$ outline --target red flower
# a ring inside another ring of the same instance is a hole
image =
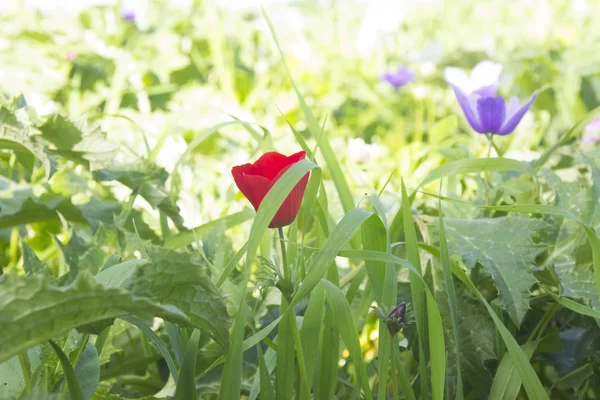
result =
[[[236,166],[232,168],[232,174],[236,184],[244,196],[249,200],[257,211],[262,201],[268,192],[278,179],[294,164],[304,159],[306,155],[306,151],[301,151],[288,157],[282,154],[275,152],[268,152],[262,155],[255,163]],[[279,209],[270,224],[269,228],[276,228],[285,226],[291,224],[297,216],[309,177],[309,173],[307,173],[292,190]]]

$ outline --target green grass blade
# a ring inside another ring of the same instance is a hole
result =
[[[416,268],[417,272],[411,271],[409,278],[414,312],[415,312],[418,337],[420,382],[421,390],[421,396],[427,396],[428,390],[427,379],[428,381],[427,362],[424,350],[425,346],[425,310],[424,285],[421,278],[422,272],[420,257],[411,209],[411,205],[403,181],[402,183],[402,202],[401,207],[402,211],[406,250],[408,262]]]
[[[502,359],[493,380],[489,396],[489,400],[515,400],[519,394],[522,384],[519,374],[513,359],[510,353],[506,353]],[[539,342],[539,340],[531,342],[527,342],[520,347],[530,360]]]
[[[220,288],[225,281],[233,271],[246,252],[247,250],[248,243],[245,243],[238,251],[230,261],[224,269],[216,284],[217,288]]]
[[[282,319],[278,326],[277,345],[276,384],[276,394],[277,398],[293,398],[293,394],[296,372],[295,362],[296,356],[292,334],[292,327],[289,321],[290,317],[296,318],[293,312],[289,312],[291,313]],[[286,311],[288,304],[284,296],[281,296],[280,314]]]
[[[183,360],[183,349],[181,337],[178,327],[174,324],[168,321],[165,321],[165,325],[171,346],[173,352],[176,360],[179,367],[181,367]]]
[[[195,242],[197,238],[202,236],[218,227],[221,223],[225,223],[225,228],[228,229],[244,222],[252,218],[255,214],[254,210],[247,208],[242,211],[217,219],[211,221],[186,231],[168,237],[165,241],[164,246],[168,248],[179,248],[187,246]]]
[[[451,266],[443,218],[442,207],[440,201],[439,206],[440,215],[439,220],[440,250],[440,260],[443,271],[444,279],[448,296],[455,345],[457,373],[456,392],[456,399],[460,400],[464,399],[462,376],[460,362],[461,358],[460,343],[461,338],[459,329],[458,318],[456,294],[452,275]]]
[[[64,374],[67,384],[69,392],[70,398],[73,400],[85,400],[80,386],[77,380],[74,369],[70,362],[68,358],[59,346],[54,343],[54,341],[50,340],[49,343],[55,352],[58,358],[63,369]]]
[[[345,176],[337,159],[334,151],[326,137],[321,137],[321,128],[317,120],[308,106],[296,85],[285,61],[285,57],[281,48],[272,24],[264,9],[263,15],[269,27],[272,36],[279,52],[288,77],[295,91],[309,129],[313,138],[319,141],[319,146],[337,189],[343,208],[346,213],[350,212],[355,206],[354,200]]]
[[[151,341],[163,357],[167,365],[175,383],[177,383],[179,378],[178,370],[176,365],[166,345],[160,337],[146,324],[140,320],[132,316],[124,316],[119,318],[135,326],[147,336]]]
[[[200,338],[200,331],[196,329],[192,334],[188,342],[185,352],[180,372],[180,378],[177,384],[175,395],[175,400],[192,400],[196,399],[196,386],[195,381],[196,361]]]
[[[441,316],[433,295],[425,284],[425,292],[427,299],[427,312],[428,324],[429,342],[430,352],[431,378],[432,400],[443,400],[444,396],[446,368],[446,353],[444,335]]]
[[[302,284],[298,289],[292,300],[290,307],[294,306],[305,297],[306,297],[325,275],[329,267],[334,261],[340,251],[350,239],[356,230],[373,214],[359,208],[355,208],[349,213],[345,215],[331,233],[312,263]]]
[[[306,311],[305,312],[300,332],[302,341],[302,345],[306,363],[307,383],[309,387],[312,387],[316,367],[318,344],[321,340],[321,332],[323,324],[323,312],[325,297],[325,292],[322,283],[319,283],[311,293]]]
[[[262,349],[260,346],[257,346],[257,351],[259,363],[260,394],[260,398],[266,400],[275,400],[275,394],[271,382],[268,370]]]
[[[359,385],[362,387],[365,396],[368,400],[373,398],[370,388],[365,366],[363,360],[362,352],[355,322],[349,305],[342,291],[334,284],[326,280],[323,281],[326,290],[327,298],[327,303],[332,310],[332,314],[335,319],[335,323],[345,344],[349,351],[357,371]]]
[[[444,177],[462,174],[498,171],[518,171],[531,173],[533,176],[535,172],[529,163],[524,162],[511,159],[501,158],[481,158],[479,159],[468,159],[453,161],[442,165],[432,171],[418,187],[417,189],[431,182]]]

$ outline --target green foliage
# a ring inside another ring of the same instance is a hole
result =
[[[343,399],[583,399],[600,397],[600,154],[597,144],[579,141],[582,135],[600,135],[585,127],[600,114],[600,71],[593,9],[559,0],[541,6],[527,1],[515,8],[489,0],[458,2],[451,8],[412,3],[393,30],[393,13],[377,15],[377,1],[327,9],[310,0],[267,10],[226,11],[218,2],[194,2],[186,9],[158,0],[129,21],[117,7],[99,6],[83,10],[77,18],[0,7],[0,74],[3,83],[0,102],[0,400],[90,399],[94,400],[334,398]],[[443,78],[445,66],[469,69],[491,55],[504,66],[500,95],[524,98],[539,89],[538,96],[514,134],[489,139],[472,131]],[[229,170],[268,151],[290,152],[305,149],[308,158],[286,170],[255,212],[235,187]],[[296,183],[307,173],[311,175],[297,219],[278,236],[267,226]],[[415,81],[395,91],[377,77],[403,64],[416,71]],[[388,312],[399,304],[408,304],[410,317],[388,319]]]

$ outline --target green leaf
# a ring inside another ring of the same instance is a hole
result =
[[[85,400],[80,386],[78,382],[76,377],[75,372],[68,358],[59,346],[57,346],[52,340],[48,341],[56,353],[60,361],[67,383],[69,391],[70,398],[73,400]]]
[[[178,382],[175,394],[175,400],[191,400],[196,399],[196,385],[195,380],[196,360],[200,338],[200,330],[194,330],[188,342],[185,352]]]
[[[327,296],[327,303],[331,308],[333,316],[335,320],[335,324],[345,344],[349,351],[357,371],[357,379],[367,400],[373,398],[370,388],[368,377],[363,360],[363,356],[355,322],[352,316],[352,312],[346,299],[340,288],[328,281],[323,280]]]
[[[217,219],[211,221],[199,226],[185,231],[181,233],[170,236],[165,240],[164,246],[168,248],[179,248],[187,246],[214,229],[222,223],[225,224],[226,229],[228,229],[238,225],[252,218],[255,214],[254,210],[247,208],[242,211]]]
[[[118,288],[108,289],[95,282],[89,274],[82,270],[73,282],[66,286],[59,287],[40,276],[34,276],[30,278],[20,277],[13,274],[6,274],[0,277],[0,320],[4,321],[4,328],[0,330],[0,342],[4,344],[0,349],[0,362],[5,361],[20,352],[79,326],[128,314],[141,314],[151,316],[157,316],[185,324],[189,323],[187,317],[174,307],[159,305],[149,299],[136,296],[126,290]]]
[[[456,365],[456,399],[460,400],[464,398],[462,377],[461,364],[461,358],[462,354],[460,349],[460,345],[462,337],[460,333],[458,316],[457,301],[451,268],[449,252],[446,237],[444,221],[442,214],[441,200],[439,204],[440,214],[439,221],[440,243],[440,260],[443,273],[445,286],[447,294],[451,318],[452,324],[452,336],[455,343],[455,355],[457,360]]]
[[[521,380],[514,362],[510,353],[506,353],[499,365],[490,391],[489,398],[491,400],[516,400],[522,385],[522,381]],[[523,351],[530,360],[539,342],[539,340],[525,343],[521,347]]]
[[[471,281],[465,272],[454,262],[452,266],[454,275],[462,281],[477,297],[485,306],[493,320],[512,358],[515,363],[529,399],[536,400],[547,400],[548,396],[535,371],[529,362],[529,360],[508,329],[504,325],[493,309]]]
[[[92,343],[88,342],[85,347],[78,360],[75,369],[75,376],[81,388],[81,391],[85,400],[90,400],[96,391],[99,383],[100,375],[100,368],[97,349]]]
[[[425,308],[424,287],[422,280],[422,270],[419,252],[410,201],[403,181],[402,184],[402,198],[401,209],[408,262],[417,270],[409,272],[412,303],[416,317],[416,322],[418,337],[419,365],[421,396],[425,395],[428,391],[427,377],[428,378],[426,355],[424,351],[426,339],[425,322],[424,318],[426,314]]]
[[[149,338],[165,360],[175,383],[177,383],[179,379],[179,375],[178,370],[172,357],[166,345],[160,337],[156,334],[152,328],[142,321],[134,317],[130,316],[124,316],[119,318],[135,326],[143,332]]]
[[[545,246],[533,243],[532,235],[547,225],[539,219],[520,217],[503,217],[490,219],[486,218],[472,220],[444,219],[450,252],[460,254],[468,268],[474,268],[478,261],[492,274],[503,305],[516,325],[519,326],[529,308],[530,288],[535,282],[532,269],[535,264],[535,258],[544,250]]]
[[[349,213],[345,215],[331,233],[315,257],[308,270],[305,278],[297,290],[291,302],[290,307],[294,306],[312,291],[312,290],[327,273],[327,269],[334,261],[339,252],[346,244],[350,239],[356,230],[369,218],[374,214],[358,208],[355,208]]]
[[[149,295],[161,304],[171,304],[186,313],[191,323],[196,327],[207,331],[221,346],[226,347],[229,339],[229,328],[230,322],[226,307],[220,293],[206,273],[207,267],[204,262],[193,258],[191,254],[158,248],[149,248],[148,252],[150,263],[136,268],[135,272],[124,285],[133,288],[134,293],[145,294]]]
[[[433,170],[418,187],[419,188],[431,182],[444,177],[462,174],[487,172],[490,171],[514,171],[527,172],[533,175],[534,171],[530,164],[512,159],[498,158],[481,158],[479,159],[469,159],[453,161],[443,165]]]
[[[55,145],[57,149],[72,149],[74,146],[82,141],[83,135],[79,127],[76,126],[72,121],[67,119],[60,115],[56,114],[48,118],[42,125],[38,126],[43,138]]]

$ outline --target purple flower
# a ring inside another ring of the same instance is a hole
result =
[[[474,66],[469,75],[459,68],[453,67],[446,67],[444,71],[444,77],[447,83],[453,87],[458,88],[468,95],[473,92],[477,92],[483,97],[494,96],[497,88],[501,82],[501,76],[503,65],[487,60],[480,62]]]
[[[600,137],[584,135],[581,139],[581,142],[584,143],[596,143],[600,141]]]
[[[500,96],[495,96],[495,90],[477,91],[467,95],[458,88],[453,86],[455,94],[468,122],[475,131],[485,134],[488,133],[502,135],[510,134],[516,127],[530,107],[537,95],[537,91],[534,92],[528,102],[521,106],[517,97],[512,97],[507,104],[504,98]]]
[[[392,72],[386,71],[380,78],[381,80],[386,82],[393,86],[396,89],[398,89],[411,81],[415,78],[415,73],[409,69],[405,67],[399,67],[396,72]]]
[[[134,23],[136,20],[136,15],[134,11],[130,10],[123,12],[123,18],[128,21],[132,23]]]

